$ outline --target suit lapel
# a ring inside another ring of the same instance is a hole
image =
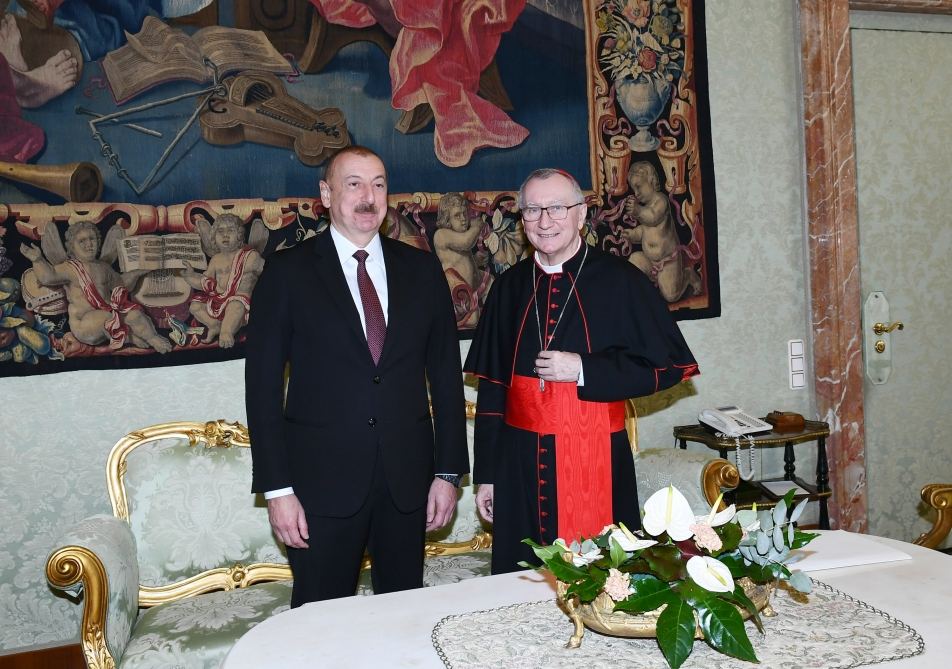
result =
[[[359,314],[345,279],[336,248],[328,229],[319,235],[314,247],[317,258],[315,269],[333,303],[352,332],[363,344],[366,350],[366,337],[362,327]],[[371,355],[367,349],[368,358]]]
[[[407,331],[407,327],[402,327],[402,323],[411,312],[411,304],[413,297],[413,280],[403,254],[399,253],[397,245],[403,243],[380,235],[386,267],[388,298],[387,333],[381,357],[382,363],[391,352],[400,333]]]

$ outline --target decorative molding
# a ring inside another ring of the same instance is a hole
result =
[[[849,5],[850,10],[893,12],[935,14],[952,14],[952,0],[850,0]]]
[[[810,272],[810,289],[817,416],[830,425],[831,433],[827,443],[832,475],[832,526],[861,533],[867,529],[867,513],[861,324],[858,233],[852,82],[848,0],[800,0],[800,39],[802,66],[805,155],[805,192]]]

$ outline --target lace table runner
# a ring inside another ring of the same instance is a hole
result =
[[[747,631],[761,664],[755,665],[720,654],[702,641],[696,641],[691,655],[683,665],[684,669],[731,669],[758,667],[762,669],[846,669],[914,656],[924,652],[924,641],[916,631],[904,623],[823,583],[814,580],[814,590],[805,600],[796,601],[787,590],[774,593],[771,603],[778,615],[770,618],[762,617],[767,635],[761,636],[752,623],[747,622]],[[496,667],[597,668],[668,669],[655,639],[629,639],[607,636],[586,629],[580,649],[568,649],[564,646],[574,630],[571,621],[557,606],[553,599],[446,617],[434,627],[432,641],[446,667],[453,669]]]

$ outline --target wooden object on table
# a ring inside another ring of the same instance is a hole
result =
[[[783,497],[772,492],[763,484],[777,482],[789,482],[807,491],[807,495],[797,494],[797,499],[807,498],[819,502],[819,528],[829,529],[828,499],[831,495],[825,440],[830,433],[829,425],[825,422],[805,420],[803,429],[797,432],[781,434],[773,431],[744,436],[739,439],[742,446],[750,444],[757,449],[780,446],[784,446],[784,475],[779,478],[742,482],[735,493],[733,501],[740,506],[746,506],[752,503],[774,503]],[[717,450],[722,458],[726,459],[728,451],[737,449],[738,440],[732,437],[719,436],[703,424],[675,426],[673,432],[681,449],[686,449],[688,442],[697,442]],[[816,441],[816,479],[814,483],[809,483],[797,476],[794,444]]]
[[[798,432],[803,430],[805,425],[804,417],[798,413],[779,411],[773,411],[766,416],[765,420],[773,426],[773,431],[777,433],[783,433]]]

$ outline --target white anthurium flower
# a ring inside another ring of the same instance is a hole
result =
[[[689,575],[693,581],[706,590],[713,592],[733,592],[735,585],[730,571],[726,565],[714,558],[706,556],[694,556],[688,560],[686,567]]]
[[[573,542],[571,549],[566,545],[563,539],[559,538],[553,543],[563,549],[565,553],[571,553],[573,566],[582,567],[596,561],[602,557],[600,549],[592,542],[588,540],[583,544],[579,546],[578,542]]]
[[[736,508],[734,504],[719,512],[717,510],[723,498],[723,493],[721,493],[712,506],[710,512],[707,516],[698,516],[696,520],[704,523],[711,527],[716,527],[724,524],[733,519],[736,513]]]
[[[632,552],[644,549],[656,544],[656,541],[640,539],[633,533],[621,522],[620,526],[611,531],[611,538],[615,540],[624,551],[628,552]]]
[[[685,541],[694,535],[690,528],[697,520],[684,495],[673,486],[669,486],[656,492],[649,497],[644,506],[645,514],[642,524],[644,530],[654,537],[666,532],[673,541]]]

